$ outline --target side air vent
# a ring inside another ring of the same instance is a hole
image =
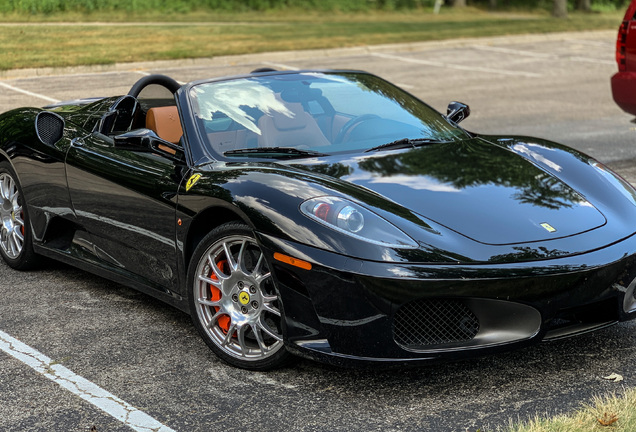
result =
[[[36,118],[35,125],[38,138],[41,142],[47,145],[54,145],[62,138],[65,124],[63,118],[56,114],[51,112],[43,111],[45,112],[40,112]]]

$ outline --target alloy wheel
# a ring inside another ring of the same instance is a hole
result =
[[[0,246],[8,258],[14,259],[18,257],[24,248],[25,234],[24,212],[20,200],[19,191],[15,180],[7,173],[0,173],[0,219],[2,224],[0,228]]]
[[[196,313],[206,335],[218,349],[230,357],[244,361],[255,362],[267,359],[284,348],[282,335],[280,306],[271,273],[264,258],[263,253],[253,239],[244,235],[230,235],[215,241],[200,258],[196,271],[194,283],[194,297]]]

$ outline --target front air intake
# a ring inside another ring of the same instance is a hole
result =
[[[473,339],[479,331],[480,327],[479,320],[475,315],[462,301],[454,299],[423,299],[408,303],[400,308],[394,316],[393,325],[393,334],[395,342],[404,348],[411,350],[420,350],[432,348],[441,345],[468,341]]]
[[[65,124],[63,118],[56,114],[48,111],[43,111],[38,114],[35,122],[36,132],[39,140],[46,145],[54,145],[62,138]]]

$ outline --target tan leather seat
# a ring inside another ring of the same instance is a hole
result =
[[[302,105],[298,103],[286,103],[287,107],[295,114],[291,117],[276,111],[264,114],[259,120],[258,126],[262,133],[259,139],[259,147],[289,147],[308,148],[320,146],[326,146],[330,144],[311,115],[303,110]]]
[[[183,132],[180,121],[177,108],[176,106],[165,106],[163,107],[157,107],[149,109],[146,116],[146,127],[152,130],[162,139],[171,143],[178,144]]]

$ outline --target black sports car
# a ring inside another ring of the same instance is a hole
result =
[[[32,268],[40,256],[51,257],[138,289],[189,313],[204,340],[221,359],[240,368],[263,370],[283,365],[295,354],[340,365],[412,363],[464,358],[598,329],[636,316],[636,190],[602,164],[571,148],[537,138],[477,135],[456,125],[470,113],[467,106],[453,101],[444,116],[408,93],[371,74],[353,71],[314,71],[284,72],[260,70],[245,75],[180,84],[162,74],[143,77],[125,96],[71,101],[46,107],[17,109],[0,115],[0,251],[7,264],[16,269]]]

